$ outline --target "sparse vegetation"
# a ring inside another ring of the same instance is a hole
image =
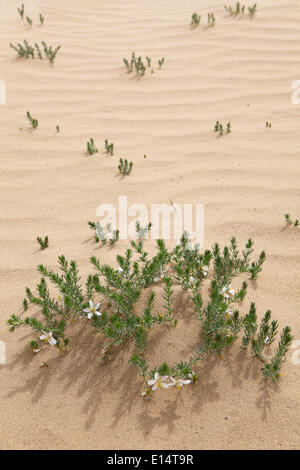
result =
[[[111,155],[112,156],[113,156],[114,150],[114,145],[113,143],[109,143],[107,139],[105,141],[105,147],[106,153]]]
[[[126,159],[123,160],[121,157],[120,162],[118,168],[121,174],[125,176],[130,174],[133,166],[133,162],[128,162],[128,160]]]
[[[299,226],[299,219],[295,219],[294,221],[292,220],[289,214],[286,214],[284,215],[286,224],[289,225]]]
[[[40,47],[36,42],[34,47],[29,44],[27,40],[22,41],[24,44],[17,43],[17,45],[10,43],[10,47],[14,49],[17,53],[19,57],[26,58],[30,58],[35,59],[35,49],[39,58],[39,59],[43,60],[42,52]],[[58,46],[54,49],[52,49],[52,46],[48,46],[43,40],[42,42],[43,50],[46,57],[52,65],[53,64],[56,56],[61,46]]]
[[[37,237],[37,241],[39,245],[41,250],[42,250],[46,249],[49,245],[49,241],[48,236],[45,236],[44,239],[40,237]]]
[[[227,134],[231,132],[231,124],[229,121],[226,125],[226,129],[223,124],[218,121],[217,120],[214,129],[214,131],[219,133],[219,136],[221,136],[225,134],[223,133]]]
[[[87,150],[90,155],[92,155],[98,152],[98,150],[95,146],[94,139],[92,138],[91,137],[90,141],[87,142]]]
[[[38,126],[38,120],[32,117],[32,116],[29,111],[26,114],[27,118],[31,125],[33,129],[36,129]]]

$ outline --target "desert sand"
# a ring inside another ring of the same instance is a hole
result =
[[[22,23],[16,11],[22,1],[0,0],[0,78],[7,86],[7,103],[0,106],[0,160],[1,170],[0,239],[1,255],[0,278],[0,340],[6,342],[7,362],[0,366],[0,449],[297,449],[300,441],[300,365],[291,363],[292,349],[288,353],[278,385],[265,385],[260,376],[261,363],[242,350],[238,340],[223,361],[215,356],[197,366],[198,384],[178,392],[173,390],[158,392],[149,401],[140,398],[140,379],[128,361],[131,350],[116,355],[112,361],[100,366],[97,360],[102,342],[90,328],[73,327],[69,352],[62,355],[54,348],[46,348],[34,356],[26,344],[35,336],[28,328],[9,333],[5,322],[12,313],[21,314],[25,286],[33,288],[41,277],[35,268],[40,262],[56,270],[58,254],[77,260],[83,277],[93,271],[88,258],[95,254],[102,262],[115,263],[115,254],[125,251],[129,243],[123,239],[113,247],[102,247],[94,242],[86,221],[96,219],[96,208],[103,202],[117,203],[119,194],[126,194],[130,203],[201,203],[205,205],[205,249],[217,241],[223,245],[234,235],[241,247],[250,236],[256,243],[255,253],[265,249],[267,258],[258,281],[250,284],[242,309],[255,300],[260,317],[269,308],[281,327],[291,325],[294,340],[300,339],[300,227],[286,227],[283,215],[288,212],[293,218],[300,217],[300,171],[299,106],[292,104],[292,82],[300,78],[300,1],[284,0],[258,0],[258,13],[253,20],[228,18],[224,11],[223,1],[169,0],[71,0],[25,0],[26,13],[34,19],[31,29]],[[149,346],[154,364],[167,357],[174,361],[191,351],[191,339],[196,341],[195,322],[185,311],[185,305],[177,305],[178,325],[176,329],[163,328],[154,333]],[[32,42],[44,40],[61,48],[54,65],[38,60],[18,60],[9,45],[25,38]],[[156,60],[165,56],[165,66],[137,81],[127,74],[122,60],[133,52]],[[192,11],[205,15],[212,10],[216,18],[215,28],[189,30]],[[116,167],[121,156],[135,162],[131,175],[121,180]],[[216,120],[232,123],[232,133],[219,139],[213,131]],[[85,155],[86,141],[93,136],[100,152],[90,158]],[[117,147],[113,158],[103,154],[103,142],[107,137]],[[39,128],[30,133],[26,119],[26,110],[39,119]],[[36,242],[37,235],[49,235],[50,247],[41,252]],[[45,16],[44,27],[37,26],[39,12]],[[265,127],[266,120],[272,123],[271,130]]]

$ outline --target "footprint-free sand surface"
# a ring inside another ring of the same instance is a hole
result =
[[[295,340],[300,339],[300,227],[285,227],[283,214],[290,213],[293,219],[300,217],[300,170],[299,105],[292,104],[292,82],[300,78],[300,1],[258,1],[258,12],[254,20],[229,18],[224,12],[223,1],[147,0],[64,0],[25,1],[25,13],[34,19],[32,29],[22,23],[17,12],[20,0],[0,0],[0,78],[7,86],[7,104],[0,106],[0,255],[0,340],[6,343],[6,364],[0,365],[0,448],[9,449],[299,449],[300,435],[300,365],[292,362],[293,348],[288,353],[279,384],[265,386],[260,377],[261,363],[240,348],[239,340],[224,356],[224,361],[214,356],[197,366],[198,384],[178,392],[173,389],[155,393],[150,401],[140,398],[140,379],[128,362],[132,349],[117,353],[109,363],[99,366],[98,357],[104,340],[96,336],[85,319],[72,329],[69,350],[63,355],[49,346],[34,356],[26,344],[35,336],[28,328],[9,333],[4,323],[12,313],[21,314],[25,286],[34,288],[40,277],[35,267],[41,262],[56,270],[58,254],[78,260],[82,278],[93,271],[88,258],[95,254],[102,262],[115,263],[116,254],[125,251],[130,242],[121,239],[113,248],[97,245],[87,224],[87,220],[96,220],[96,209],[103,202],[118,204],[118,195],[127,195],[129,203],[201,203],[205,205],[205,249],[217,241],[223,245],[234,235],[241,247],[249,237],[254,238],[257,255],[263,248],[268,255],[258,282],[249,282],[248,294],[240,309],[245,313],[251,300],[256,302],[259,317],[269,308],[281,327],[290,325]],[[176,329],[162,328],[153,333],[147,351],[152,363],[160,363],[166,358],[172,362],[188,357],[196,342],[196,321],[182,302],[176,308],[179,321]],[[8,43],[25,39],[32,43],[44,41],[61,48],[53,67],[46,61],[18,59]],[[165,66],[138,80],[127,74],[122,60],[133,52],[156,61],[165,56]],[[203,14],[204,23],[208,12],[213,11],[216,18],[215,28],[190,30],[189,25],[193,11]],[[120,157],[131,159],[134,165],[131,175],[121,179],[116,168]],[[212,131],[216,120],[232,123],[232,133],[220,138]],[[90,157],[85,155],[86,141],[94,137],[99,153]],[[26,110],[39,120],[39,128],[31,132],[26,121]],[[50,247],[40,252],[35,238],[49,235]],[[103,142],[107,138],[116,145],[113,157],[105,155]],[[45,16],[44,27],[37,26],[39,12]],[[267,120],[273,125],[269,130],[264,126]],[[37,308],[31,307],[29,314],[37,313]]]

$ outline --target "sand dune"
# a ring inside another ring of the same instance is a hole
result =
[[[224,244],[234,235],[242,245],[252,236],[257,250],[266,249],[267,257],[262,274],[255,285],[250,285],[247,299],[255,300],[260,316],[269,308],[282,326],[291,325],[295,339],[300,339],[300,278],[299,273],[300,227],[285,227],[283,215],[288,212],[295,218],[300,216],[300,173],[299,106],[291,104],[292,82],[299,79],[300,29],[299,0],[258,1],[258,15],[252,20],[227,18],[221,1],[147,0],[124,1],[74,0],[70,2],[39,0],[25,2],[26,13],[35,21],[31,30],[23,25],[17,13],[18,0],[0,0],[0,79],[7,85],[7,104],[0,106],[0,230],[1,263],[0,268],[0,339],[7,345],[7,365],[0,365],[0,406],[1,418],[0,447],[11,449],[109,448],[224,449],[296,449],[300,443],[299,390],[300,365],[293,365],[289,351],[280,385],[265,387],[260,380],[260,365],[235,345],[224,361],[213,360],[198,367],[199,382],[197,388],[177,394],[174,389],[145,402],[139,395],[139,380],[134,369],[128,366],[129,351],[100,367],[95,359],[99,351],[99,341],[90,330],[74,328],[70,352],[63,357],[54,350],[46,349],[34,357],[26,344],[31,335],[29,330],[9,333],[4,323],[12,313],[20,314],[25,285],[32,287],[40,280],[35,267],[40,263],[57,268],[57,255],[64,253],[68,259],[76,258],[83,276],[90,272],[89,257],[95,253],[104,262],[113,262],[117,253],[125,250],[129,244],[122,240],[114,248],[100,248],[93,243],[87,221],[96,219],[96,208],[103,202],[117,203],[119,194],[126,194],[130,203],[203,203],[205,207],[205,249],[217,241]],[[194,323],[188,320],[181,305],[176,333],[164,328],[152,338],[153,364],[167,356],[174,360],[189,351],[190,338],[195,336]],[[44,40],[61,48],[54,66],[39,60],[18,60],[9,45],[25,38],[33,42]],[[133,52],[157,60],[165,56],[165,66],[140,80],[131,79],[121,61]],[[204,32],[201,28],[188,29],[193,10],[203,14],[214,11],[216,26]],[[134,161],[134,169],[128,178],[120,179],[116,170],[120,156]],[[216,120],[232,123],[232,134],[218,139],[212,129]],[[86,141],[93,136],[100,152],[92,157],[85,156]],[[40,252],[35,240],[37,235],[49,235],[50,249]],[[26,110],[39,119],[39,128],[30,133],[26,119]],[[109,157],[102,152],[105,138],[115,143],[115,156]],[[44,27],[37,26],[39,12],[45,16]],[[265,129],[266,120],[272,123],[272,129]],[[48,362],[49,368],[40,367],[40,362]],[[56,135],[57,123],[62,131]]]

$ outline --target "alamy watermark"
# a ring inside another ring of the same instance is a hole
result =
[[[0,365],[6,364],[6,344],[2,341],[0,341]]]
[[[296,90],[292,93],[291,102],[296,105],[300,104],[300,80],[294,80],[292,83],[292,88]]]
[[[1,80],[0,81],[0,105],[2,104],[6,104],[6,87],[5,83]]]
[[[204,204],[179,204],[171,202],[168,204],[158,204],[152,203],[149,211],[146,205],[139,203],[128,204],[127,196],[121,194],[118,201],[118,207],[108,203],[99,205],[96,212],[96,216],[102,218],[98,223],[103,227],[107,226],[111,227],[111,231],[119,230],[119,239],[131,239],[136,238],[136,221],[142,226],[148,225],[151,221],[151,232],[144,237],[156,240],[160,238],[166,240],[179,240],[184,232],[187,232],[190,240],[202,248],[204,243]]]

